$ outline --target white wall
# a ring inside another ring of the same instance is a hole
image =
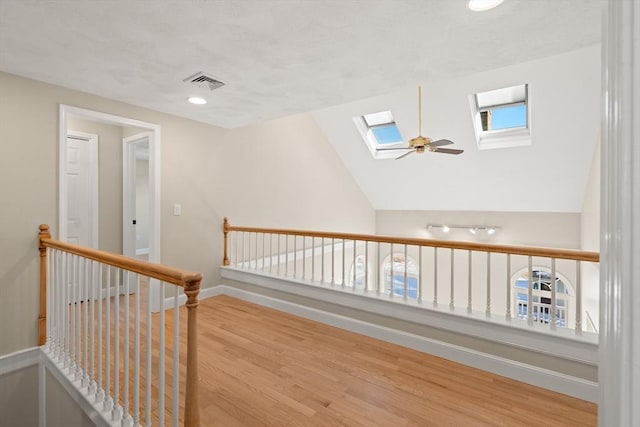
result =
[[[222,218],[227,215],[236,224],[297,227],[372,232],[374,228],[374,211],[338,159],[334,150],[318,131],[310,115],[300,115],[230,132],[211,126],[0,72],[0,183],[0,198],[3,202],[0,221],[0,355],[36,345],[39,289],[38,274],[37,228],[40,223],[48,223],[57,237],[58,133],[58,108],[61,103],[161,125],[161,259],[163,263],[203,273],[205,286],[219,283],[219,267],[222,261]],[[182,203],[182,216],[172,216],[174,203]]]

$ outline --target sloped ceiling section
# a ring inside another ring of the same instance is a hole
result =
[[[581,212],[591,162],[599,135],[600,99],[600,47],[596,45],[568,53],[457,78],[423,81],[423,134],[437,139],[448,138],[465,151],[462,155],[454,156],[433,153],[413,154],[401,160],[374,160],[355,127],[351,117],[384,110],[391,110],[405,140],[418,135],[416,86],[406,87],[389,94],[316,111],[314,117],[376,210],[444,210],[554,212]],[[470,94],[528,82],[532,130],[532,146],[487,150],[479,150],[475,141],[468,98]]]

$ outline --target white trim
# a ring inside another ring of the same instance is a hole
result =
[[[80,408],[95,425],[99,427],[111,427],[122,426],[121,422],[109,422],[110,414],[105,411],[100,411],[95,407],[94,403],[90,401],[88,396],[82,391],[87,388],[82,386],[80,379],[76,380],[72,379],[73,374],[70,375],[69,368],[65,368],[54,359],[44,348],[41,351],[42,357],[41,362],[46,368],[56,379],[65,390],[69,396]]]
[[[267,288],[347,307],[356,307],[361,310],[427,326],[446,330],[495,342],[518,348],[591,365],[596,365],[598,358],[598,336],[587,331],[579,335],[573,331],[560,328],[553,330],[547,325],[539,324],[528,325],[526,321],[516,319],[506,320],[504,316],[493,314],[489,318],[484,311],[468,313],[466,309],[451,309],[447,303],[436,306],[429,302],[404,301],[400,298],[395,299],[381,298],[371,291],[367,292],[350,288],[323,286],[313,283],[275,277],[257,272],[238,270],[232,267],[221,267],[221,277],[248,283]]]
[[[36,365],[40,363],[40,347],[33,347],[27,349],[1,356],[0,357],[0,376],[12,372],[28,367]]]
[[[354,319],[265,296],[225,285],[216,286],[219,293],[272,308],[319,322],[413,349],[447,359],[459,363],[557,392],[592,402],[597,402],[597,383],[484,353],[412,334]]]
[[[149,253],[149,248],[139,248],[141,249],[136,249],[136,255],[148,255]]]
[[[135,173],[136,155],[135,144],[144,141],[148,142],[150,149],[153,138],[153,132],[143,132],[135,135],[123,138],[122,155],[122,168],[123,172],[122,189],[123,206],[122,217],[122,226],[123,255],[130,256],[138,255],[135,245],[135,227],[130,223],[131,219],[135,217],[135,192],[131,190],[135,187]],[[149,233],[155,232],[153,221],[155,217],[154,212],[158,205],[155,199],[154,187],[153,182],[155,178],[149,172],[149,217],[150,221],[149,228]],[[150,254],[150,248],[146,248],[146,254]]]
[[[39,396],[38,403],[38,407],[39,427],[46,427],[47,422],[46,407],[46,369],[44,363],[39,363],[38,370],[38,390]]]
[[[640,68],[640,1],[609,0],[603,23],[602,82],[601,212],[600,311],[600,358],[599,375],[601,404],[598,411],[598,423],[603,426],[639,426],[640,420],[640,312],[637,308],[640,304],[640,201],[637,194],[640,187]]]

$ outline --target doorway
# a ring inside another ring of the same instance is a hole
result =
[[[123,255],[145,260],[149,260],[150,231],[149,227],[151,210],[149,205],[150,195],[149,141],[152,136],[150,131],[123,138]]]
[[[109,252],[136,256],[135,236],[132,252],[124,252],[130,249],[124,239],[125,218],[130,216],[123,210],[128,204],[123,193],[126,170],[122,165],[129,135],[144,135],[144,143],[139,144],[140,149],[135,151],[146,151],[146,201],[145,238],[138,250],[145,253],[146,261],[160,263],[160,126],[133,119],[61,104],[59,111],[59,194],[58,207],[59,211],[58,234],[60,240],[67,241],[74,238],[74,212],[70,205],[71,202],[85,210],[94,205],[95,212],[99,212],[97,223],[97,232],[89,233],[91,242],[87,244],[79,240],[76,242]],[[81,131],[98,135],[98,185],[87,191],[92,200],[88,201],[74,196],[70,190],[67,175],[67,165],[77,153],[68,149],[68,135],[71,127]],[[159,297],[159,287],[152,281],[150,285],[151,300],[151,309],[157,312],[160,306]],[[122,289],[117,290],[112,291],[122,293]]]

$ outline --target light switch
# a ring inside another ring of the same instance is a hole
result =
[[[179,204],[174,204],[173,211],[174,216],[180,216],[181,214],[181,205]]]

